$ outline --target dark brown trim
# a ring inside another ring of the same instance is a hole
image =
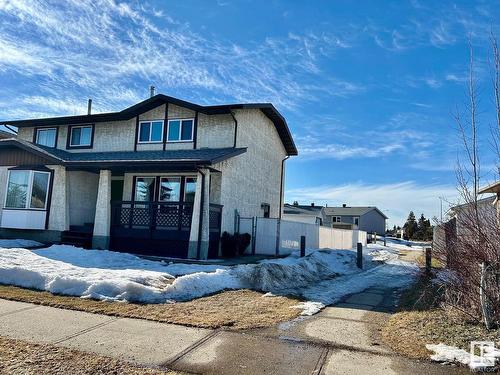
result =
[[[92,149],[94,141],[95,125],[94,123],[90,123],[88,124],[69,125],[68,127],[66,145],[66,149]],[[73,128],[84,127],[88,127],[90,126],[91,128],[91,141],[90,145],[80,146],[72,146],[70,145],[71,133]]]
[[[48,229],[51,206],[52,194],[54,178],[54,170],[50,170],[49,186],[49,190],[47,194],[46,216],[45,227],[46,231]]]
[[[281,167],[280,186],[280,197],[279,212],[278,216],[280,220],[282,218],[282,214],[283,208],[282,209],[283,199],[283,193],[284,173],[285,161],[289,158],[288,154],[282,161],[281,163]]]
[[[234,135],[233,148],[236,148],[237,142],[237,136],[238,126],[238,122],[235,116],[233,111],[230,111],[230,113],[233,119],[234,123]]]
[[[48,168],[44,165],[24,165],[20,166],[17,166],[8,168],[8,170],[30,170],[42,172],[51,172],[52,170]]]
[[[136,116],[135,132],[134,149],[134,151],[137,151],[138,138],[139,134],[139,115]]]
[[[132,187],[130,201],[135,201],[135,197],[136,183],[137,176],[133,175],[135,176],[132,176]]]
[[[195,113],[195,116],[193,124],[194,129],[193,130],[193,149],[196,149],[197,147],[197,141],[198,125],[198,121],[199,113],[197,110]]]
[[[44,147],[56,148],[57,148],[58,143],[59,127],[60,126],[44,126],[42,127],[35,127],[33,130],[33,142],[34,144],[38,144],[37,141],[37,134],[38,130],[43,129],[55,129],[56,131],[55,140],[55,144],[53,147],[51,146],[46,146]]]
[[[166,150],[167,137],[168,131],[168,110],[169,102],[165,103],[165,114],[164,118],[163,135],[163,150]]]

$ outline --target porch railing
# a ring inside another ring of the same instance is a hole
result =
[[[191,222],[193,209],[193,203],[177,202],[146,202],[124,201],[112,202],[112,210],[111,225],[117,227],[135,229],[150,229],[173,230],[189,230],[191,226]]]

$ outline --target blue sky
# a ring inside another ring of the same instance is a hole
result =
[[[468,54],[467,35],[471,34],[477,57],[477,76],[481,95],[480,110],[483,175],[485,184],[494,180],[495,163],[487,138],[489,126],[494,122],[488,60],[490,28],[499,35],[500,1],[494,1],[300,1],[175,1],[120,2],[111,0],[29,1],[0,0],[0,119],[26,118],[86,113],[86,98],[93,97],[95,112],[118,110],[148,97],[148,85],[154,84],[161,93],[204,104],[253,101],[274,103],[286,118],[299,149],[300,156],[289,160],[286,179],[286,200],[322,204],[378,205],[391,218],[390,224],[399,224],[411,209],[429,216],[438,215],[440,195],[455,200],[455,165],[460,153],[452,114],[465,103]]]

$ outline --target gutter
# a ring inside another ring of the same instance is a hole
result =
[[[201,189],[200,206],[200,210],[198,228],[197,254],[196,259],[198,260],[200,259],[201,251],[202,228],[203,220],[203,213],[204,199],[205,181],[206,175],[200,170],[197,171],[202,175],[201,185],[202,183]]]
[[[283,186],[284,168],[284,164],[287,159],[289,159],[290,156],[288,155],[282,160],[281,164],[281,168],[280,187],[280,198],[279,215],[279,219],[282,219],[282,213],[283,195]]]
[[[238,122],[233,111],[230,111],[230,113],[232,117],[235,124],[234,137],[233,148],[236,148],[237,140],[237,138]]]

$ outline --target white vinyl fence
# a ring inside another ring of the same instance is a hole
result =
[[[356,248],[357,243],[361,242],[365,247],[367,242],[367,236],[366,232],[357,230],[348,230],[329,228],[313,224],[282,220],[274,218],[240,218],[239,223],[239,233],[249,233],[253,236],[252,244],[245,252],[249,254],[276,255],[286,255],[291,253],[292,251],[300,249],[300,242],[301,236],[305,236],[306,240],[306,248],[313,249],[329,248],[336,249],[349,249]]]

